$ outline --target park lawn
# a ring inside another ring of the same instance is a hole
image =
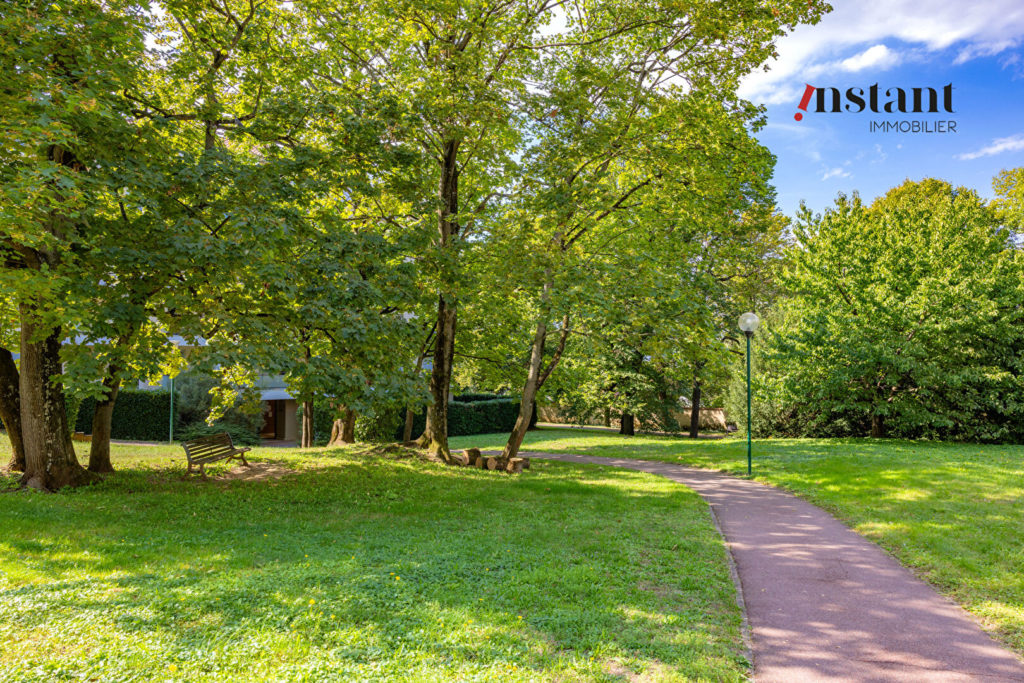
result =
[[[186,480],[180,447],[113,445],[116,472],[100,484],[55,495],[15,490],[10,474],[0,482],[0,680],[171,680],[618,681],[640,674],[646,680],[743,680],[750,673],[742,642],[740,615],[723,545],[704,502],[686,488],[651,475],[540,461],[522,476],[455,468],[372,453],[368,446],[339,449],[256,449],[252,458],[295,472],[270,481]],[[0,441],[0,457],[6,462],[10,450]]]
[[[1024,655],[1024,446],[987,445],[864,439],[776,439],[753,441],[754,478],[788,489],[831,512],[859,533],[881,545],[928,582],[975,614],[988,630],[1019,653]],[[523,449],[667,461],[720,470],[738,475],[746,475],[746,443],[745,439],[696,440],[641,435],[626,437],[612,433],[574,429],[541,429],[528,433]],[[501,448],[504,434],[453,439],[456,447]]]

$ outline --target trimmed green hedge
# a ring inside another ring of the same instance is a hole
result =
[[[243,425],[229,422],[217,422],[212,425],[208,425],[204,422],[198,422],[187,426],[180,430],[175,432],[175,438],[181,441],[190,441],[201,437],[224,433],[228,433],[232,440],[232,444],[236,446],[258,446],[261,442],[260,436]]]
[[[463,436],[489,433],[510,432],[514,426],[519,412],[519,400],[515,398],[502,398],[490,400],[469,402],[454,401],[448,404],[448,437]],[[425,426],[426,412],[425,408],[415,416],[413,427],[413,437],[422,433]],[[399,440],[402,436],[402,429],[399,428],[394,439]],[[529,426],[534,427],[536,421],[536,410]]]
[[[146,391],[136,390],[121,390],[118,394],[112,417],[111,435],[113,439],[149,441],[164,441],[168,437],[170,402],[170,392],[163,390]],[[77,417],[75,431],[91,433],[92,422],[96,401],[90,397],[82,401]]]
[[[507,396],[494,393],[465,393],[463,394],[452,396],[452,401],[465,403],[487,401],[511,398]]]

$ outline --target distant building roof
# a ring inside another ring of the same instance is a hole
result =
[[[261,391],[261,401],[286,400],[293,400],[293,398],[285,389],[275,388],[273,389],[266,389]]]

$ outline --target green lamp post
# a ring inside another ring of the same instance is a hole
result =
[[[174,417],[174,377],[169,374],[170,401],[169,422],[169,438],[168,443],[173,445]]]
[[[746,373],[747,395],[747,470],[748,476],[752,474],[752,439],[751,434],[752,430],[751,401],[751,340],[760,323],[758,316],[752,312],[748,312],[741,315],[739,319],[739,327],[746,337]]]
[[[173,445],[174,429],[174,419],[175,415],[174,408],[174,376],[169,373],[168,376],[169,381],[170,399],[169,403],[170,407],[169,414],[169,432],[168,443]],[[181,344],[172,338],[169,343],[184,356],[184,349],[182,349]]]

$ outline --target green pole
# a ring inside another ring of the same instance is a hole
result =
[[[752,333],[746,332],[747,359],[746,369],[747,389],[747,452],[748,476],[752,474],[752,456],[751,433],[752,426],[751,409],[751,362],[750,358],[751,350],[751,341]]]
[[[169,376],[170,384],[170,402],[169,425],[169,444],[173,444],[173,433],[174,411],[174,387],[173,376]]]

